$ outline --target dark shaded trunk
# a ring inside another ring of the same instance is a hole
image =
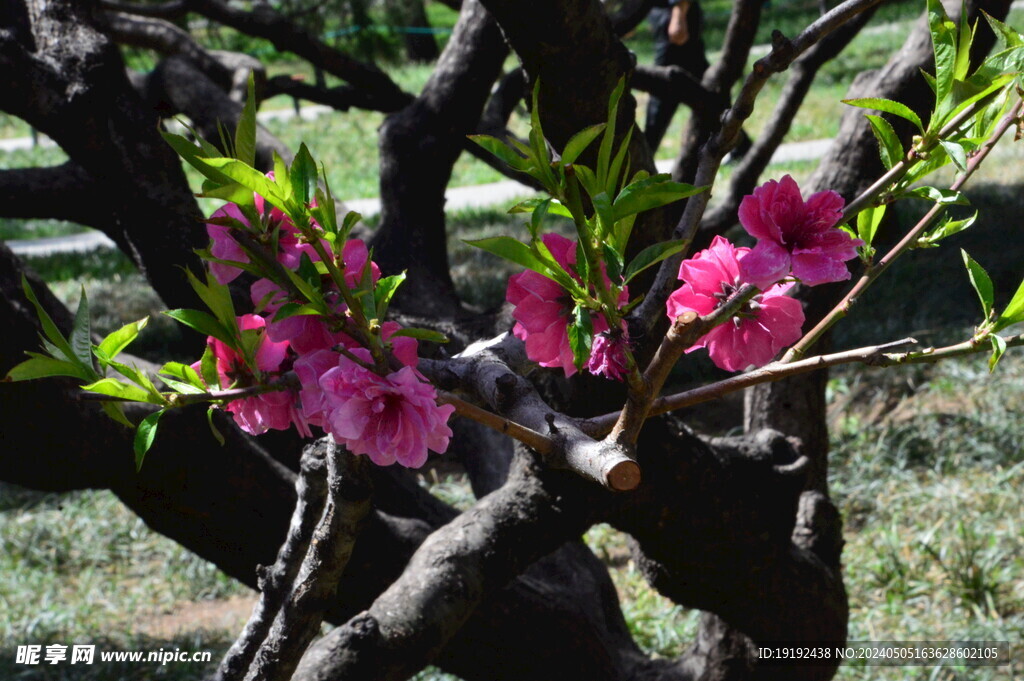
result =
[[[0,99],[0,108],[19,117],[57,141],[78,168],[92,178],[99,190],[88,203],[67,210],[81,209],[83,223],[103,230],[130,256],[170,307],[192,307],[195,299],[184,283],[180,266],[200,267],[194,250],[207,244],[202,219],[183,173],[180,160],[158,134],[156,116],[145,108],[127,79],[118,50],[95,26],[90,3],[37,3],[18,25],[18,30],[0,34],[0,83],[6,92],[19,92],[20,96]]]
[[[444,205],[444,192],[466,135],[474,133],[493,83],[498,76],[507,51],[496,23],[478,2],[466,2],[452,37],[422,93],[412,104],[387,118],[380,132],[380,167],[382,212],[379,230],[374,238],[375,258],[382,268],[391,271],[408,270],[409,279],[399,293],[399,301],[414,301],[418,312],[438,317],[456,314],[458,303],[448,266]]]

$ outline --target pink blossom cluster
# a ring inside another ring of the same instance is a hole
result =
[[[512,316],[516,321],[512,334],[524,341],[528,357],[543,367],[561,367],[567,376],[575,374],[576,368],[568,334],[574,307],[573,299],[560,284],[541,274],[529,270],[510,277],[505,298],[515,307]],[[589,372],[620,381],[627,369],[625,351],[628,340],[624,329],[612,331],[602,315],[592,313],[591,318],[594,336],[591,355],[586,367]],[[578,280],[574,267],[576,263],[576,242],[558,234],[545,234],[541,240],[558,263]],[[619,299],[620,306],[628,302],[628,290],[624,289]],[[602,271],[606,284],[611,284],[607,275]]]
[[[301,314],[272,321],[283,305],[292,301],[279,285],[268,279],[257,279],[249,289],[256,313],[237,318],[245,346],[253,349],[248,363],[235,348],[213,337],[207,340],[223,388],[257,386],[294,371],[302,388],[296,391],[273,391],[231,401],[224,407],[244,431],[256,435],[294,425],[302,436],[312,436],[314,426],[321,429],[354,453],[367,455],[380,466],[397,462],[408,467],[422,467],[430,451],[444,453],[453,434],[447,424],[454,407],[437,404],[436,390],[417,372],[417,340],[394,334],[401,328],[396,322],[383,322],[380,329],[383,340],[402,367],[390,373],[377,369],[369,352],[340,329],[336,321],[320,315]],[[267,211],[262,197],[256,196],[256,207],[263,223],[254,231],[256,237],[269,234],[277,245],[277,260],[284,266],[296,270],[304,253],[315,263],[320,257],[291,221],[275,207]],[[233,235],[235,229],[251,227],[238,207],[229,203],[210,217],[228,216],[242,223],[242,227],[207,224],[215,259],[244,263],[249,259]],[[343,245],[341,255],[346,287],[357,289],[368,267],[373,283],[381,277],[377,265],[371,261],[365,243],[354,238]],[[227,263],[210,263],[214,277],[222,284],[234,280],[242,270]],[[347,310],[341,293],[324,281],[325,298],[340,316]],[[328,254],[332,245],[322,240]]]
[[[709,248],[682,262],[678,277],[685,283],[668,298],[667,313],[672,320],[689,311],[705,316],[719,307],[745,284],[752,284],[762,290],[728,321],[703,336],[687,353],[706,346],[715,365],[730,372],[769,363],[778,352],[800,338],[804,315],[800,302],[784,294],[798,281],[810,286],[849,279],[850,274],[845,262],[857,255],[856,247],[864,243],[836,227],[842,213],[844,200],[834,191],[823,191],[810,196],[805,203],[795,181],[788,174],[779,181],[769,181],[744,198],[739,209],[739,219],[747,232],[758,240],[754,248],[738,248],[722,237],[716,237]]]

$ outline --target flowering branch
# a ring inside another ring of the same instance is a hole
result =
[[[869,346],[847,351],[813,357],[787,363],[779,361],[748,372],[690,390],[658,398],[652,402],[649,412],[650,416],[666,413],[722,397],[731,393],[759,384],[773,382],[797,375],[842,364],[859,363],[874,367],[885,367],[909,364],[922,364],[980,353],[988,349],[985,336],[978,336],[969,340],[949,346],[896,353],[886,351],[894,348],[917,343],[912,337],[874,346]],[[595,437],[611,432],[622,417],[626,410],[584,420],[580,425],[583,431]],[[1024,346],[1024,333],[1004,338],[1007,347]]]
[[[838,321],[847,315],[868,287],[883,273],[894,260],[914,246],[926,230],[945,208],[944,204],[936,203],[901,240],[882,258],[867,267],[860,279],[823,319],[785,354],[781,361],[785,363],[799,359],[811,347]],[[985,159],[1002,136],[1020,117],[1023,102],[1019,99],[1007,115],[1000,120],[991,136],[968,160],[966,168],[952,184],[949,188],[954,191],[961,189]]]
[[[847,0],[819,18],[791,41],[777,31],[773,35],[773,50],[755,63],[732,107],[723,114],[721,128],[708,141],[702,149],[701,158],[693,184],[697,186],[713,186],[724,155],[734,146],[744,122],[752,112],[755,100],[771,75],[783,71],[799,56],[827,34],[860,13],[877,4],[881,0]],[[684,242],[685,246],[680,252],[662,262],[651,288],[644,300],[630,316],[630,325],[639,331],[638,337],[653,329],[675,284],[678,268],[692,241],[711,196],[710,190],[690,198],[673,234],[673,238]]]
[[[635,443],[644,422],[650,414],[656,396],[660,391],[675,364],[684,352],[715,327],[730,320],[738,311],[758,293],[758,288],[748,284],[740,288],[718,308],[703,317],[692,311],[677,317],[666,334],[644,373],[641,391],[630,390],[626,403],[609,435],[611,441],[624,445]]]

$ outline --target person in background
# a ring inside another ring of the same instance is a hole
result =
[[[701,11],[698,4],[689,0],[663,0],[656,2],[648,17],[654,39],[655,56],[654,63],[658,66],[679,66],[699,81],[709,65],[701,35]],[[678,102],[663,100],[652,95],[649,100],[646,115],[645,136],[651,149],[657,149],[678,107]]]
[[[709,65],[705,52],[705,47],[702,37],[702,13],[698,2],[687,0],[657,0],[648,15],[654,39],[655,53],[654,63],[658,66],[678,66],[700,81]],[[656,152],[679,104],[677,101],[664,100],[652,95],[648,103],[644,133],[651,151]],[[741,138],[736,148],[728,157],[727,161],[736,161],[751,147],[751,140],[745,132],[741,132]]]

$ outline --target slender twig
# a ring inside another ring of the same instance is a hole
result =
[[[840,319],[846,316],[865,291],[889,266],[894,260],[914,246],[925,231],[947,206],[937,202],[906,235],[883,257],[875,263],[867,267],[862,276],[850,290],[817,325],[800,339],[782,358],[782,362],[790,362],[800,357]],[[952,183],[950,190],[957,191],[962,188],[991,151],[996,143],[1021,115],[1022,101],[1018,100],[1007,115],[999,122],[990,138],[969,158],[966,170]]]
[[[773,382],[796,375],[843,364],[860,363],[875,367],[885,367],[908,364],[934,363],[941,360],[975,354],[986,350],[985,336],[979,336],[955,345],[898,353],[885,351],[916,342],[912,337],[880,345],[814,357],[788,363],[776,362],[746,373],[683,392],[661,397],[654,401],[649,412],[650,416],[666,413],[722,397],[731,393],[759,384]],[[621,417],[621,412],[614,412],[580,422],[581,429],[594,437],[609,433]],[[1003,338],[1008,347],[1024,346],[1024,333]]]
[[[982,108],[990,103],[990,98],[986,97],[974,103],[952,119],[932,138],[922,141],[920,148],[912,148],[902,160],[890,169],[852,201],[844,207],[843,214],[838,224],[844,224],[876,200],[881,193],[904,177],[911,168],[927,157],[927,153],[938,146],[940,140],[946,140]]]
[[[470,419],[521,442],[544,456],[550,455],[554,449],[554,443],[551,438],[464,400],[451,393],[443,391],[438,391],[438,403],[454,405],[457,414]]]
[[[608,439],[622,445],[631,445],[635,443],[644,422],[648,416],[656,395],[660,392],[673,367],[684,352],[698,340],[718,325],[726,322],[758,293],[758,288],[748,284],[738,290],[720,306],[707,315],[699,316],[692,311],[682,315],[674,321],[644,373],[641,390],[630,390],[627,400]]]

